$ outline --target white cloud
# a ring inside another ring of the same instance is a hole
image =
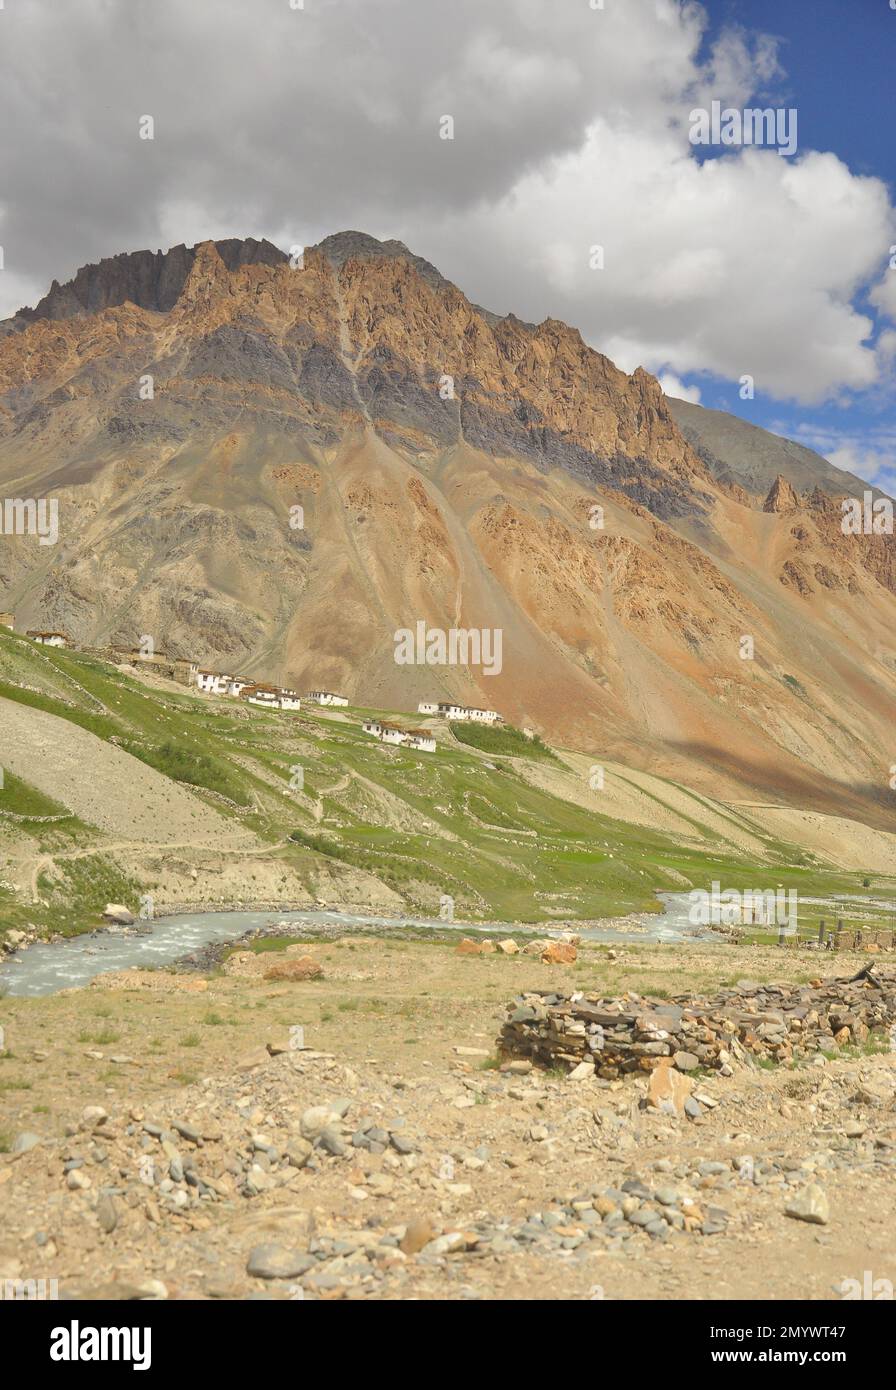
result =
[[[856,176],[832,154],[805,152],[786,160],[770,150],[732,151],[700,164],[688,139],[688,114],[696,104],[770,104],[781,64],[771,38],[730,29],[704,54],[705,11],[693,0],[615,0],[603,10],[525,0],[320,0],[297,12],[281,0],[156,0],[150,9],[74,0],[59,8],[24,0],[5,22],[0,67],[0,120],[22,134],[0,146],[0,205],[7,271],[0,275],[1,312],[10,312],[83,264],[115,252],[220,234],[266,235],[282,245],[308,244],[346,226],[404,240],[481,304],[531,320],[559,316],[629,370],[640,364],[679,379],[704,371],[733,381],[749,372],[759,390],[812,403],[877,384],[886,357],[872,345],[873,319],[856,306],[866,290],[875,309],[896,318],[896,270],[880,276],[896,234],[896,218],[881,180]],[[156,116],[156,141],[138,142],[135,122],[145,111]],[[438,139],[438,120],[445,113],[455,117],[455,140]],[[589,269],[590,247],[604,246],[605,270]]]
[[[701,390],[695,385],[687,385],[671,372],[661,372],[658,378],[660,386],[666,395],[696,404],[700,404],[701,396]]]

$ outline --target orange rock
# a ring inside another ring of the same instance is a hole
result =
[[[657,1066],[650,1074],[647,1093],[649,1102],[657,1108],[665,1112],[680,1115],[684,1113],[684,1106],[693,1088],[693,1081],[670,1065]]]
[[[514,939],[506,939],[496,943],[498,951],[506,955],[512,955],[520,952],[520,948]]]
[[[482,945],[471,938],[463,938],[456,947],[455,954],[468,955],[478,955],[482,954]]]
[[[546,945],[541,954],[541,963],[556,964],[566,964],[573,963],[577,958],[577,950],[575,946],[569,943],[553,941]]]

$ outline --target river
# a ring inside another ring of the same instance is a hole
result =
[[[193,913],[164,917],[129,928],[107,928],[54,942],[37,942],[0,963],[0,986],[11,996],[38,996],[85,985],[100,974],[127,969],[166,966],[206,945],[235,941],[249,931],[283,922],[345,927],[347,931],[406,927],[440,930],[450,927],[472,934],[486,933],[508,936],[521,929],[504,923],[476,924],[410,916],[399,918],[325,910],[307,910],[290,912],[246,911]],[[582,938],[605,943],[659,942],[678,943],[696,938],[718,940],[712,934],[699,931],[688,922],[689,894],[659,893],[664,910],[661,914],[638,914],[626,919],[611,919],[607,925],[572,925]],[[551,934],[558,929],[548,922],[525,929]]]

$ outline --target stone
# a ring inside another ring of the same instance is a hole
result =
[[[32,1149],[41,1143],[41,1137],[33,1132],[22,1132],[16,1136],[13,1142],[12,1149],[12,1153],[25,1153]]]
[[[695,1070],[699,1065],[699,1059],[695,1054],[685,1051],[676,1051],[673,1055],[673,1061],[678,1070],[685,1072]]]
[[[290,1166],[299,1169],[305,1167],[313,1151],[312,1145],[307,1139],[298,1137],[289,1141],[284,1150],[287,1159]]]
[[[455,954],[460,955],[480,955],[483,953],[481,944],[473,939],[464,937],[458,944],[455,950]]]
[[[82,1110],[81,1119],[82,1126],[92,1128],[97,1127],[105,1123],[108,1118],[108,1113],[104,1107],[97,1105],[88,1105]]]
[[[133,913],[126,906],[119,904],[107,904],[102,915],[105,920],[117,925],[133,925],[136,919]]]
[[[512,939],[506,939],[495,943],[497,950],[503,954],[508,955],[519,954],[520,948],[516,941]]]
[[[791,1218],[815,1224],[826,1225],[829,1220],[829,1203],[824,1191],[818,1184],[808,1184],[785,1205],[785,1214]]]
[[[567,1077],[568,1081],[583,1081],[595,1078],[595,1071],[593,1063],[589,1061],[583,1061],[574,1067],[569,1073]]]
[[[68,1189],[73,1191],[90,1189],[91,1185],[91,1180],[89,1176],[80,1169],[75,1169],[68,1172],[66,1182]]]
[[[118,1223],[118,1207],[110,1194],[102,1194],[98,1200],[96,1208],[96,1215],[101,1230],[108,1234],[114,1230]]]
[[[328,1126],[320,1134],[318,1140],[318,1146],[331,1156],[343,1156],[347,1151],[347,1146],[336,1129]]]
[[[552,941],[547,944],[542,951],[540,957],[543,964],[571,964],[577,960],[577,947],[570,943],[559,941]]]
[[[405,1233],[400,1242],[399,1248],[406,1255],[412,1255],[417,1253],[436,1238],[436,1231],[427,1217],[419,1217],[411,1220],[405,1229]]]
[[[659,1065],[650,1073],[647,1091],[648,1101],[656,1108],[665,1113],[680,1115],[685,1112],[685,1105],[691,1094],[693,1082],[671,1065]]]
[[[303,1112],[300,1122],[301,1135],[308,1139],[316,1139],[327,1129],[331,1127],[338,1127],[341,1117],[330,1105],[311,1106]]]
[[[292,1251],[281,1245],[274,1243],[269,1243],[256,1246],[250,1251],[245,1272],[251,1277],[268,1280],[296,1278],[301,1276],[317,1266],[315,1257],[305,1252]]]

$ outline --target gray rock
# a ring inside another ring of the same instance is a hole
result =
[[[280,1279],[295,1278],[303,1275],[316,1266],[317,1262],[313,1255],[303,1252],[291,1251],[281,1245],[270,1243],[254,1247],[250,1252],[246,1268],[247,1274],[251,1277],[265,1279]]]
[[[13,1143],[12,1150],[13,1153],[23,1153],[32,1149],[41,1143],[41,1136],[27,1131],[17,1135]]]
[[[96,1213],[100,1228],[107,1234],[111,1233],[116,1227],[118,1223],[118,1208],[113,1198],[107,1194],[102,1194],[97,1202]]]
[[[829,1220],[829,1204],[824,1190],[816,1184],[809,1184],[785,1204],[785,1214],[791,1218],[815,1224],[827,1224]]]
[[[343,1156],[346,1152],[346,1145],[336,1130],[332,1128],[326,1128],[320,1135],[318,1141],[318,1147],[333,1156]]]

